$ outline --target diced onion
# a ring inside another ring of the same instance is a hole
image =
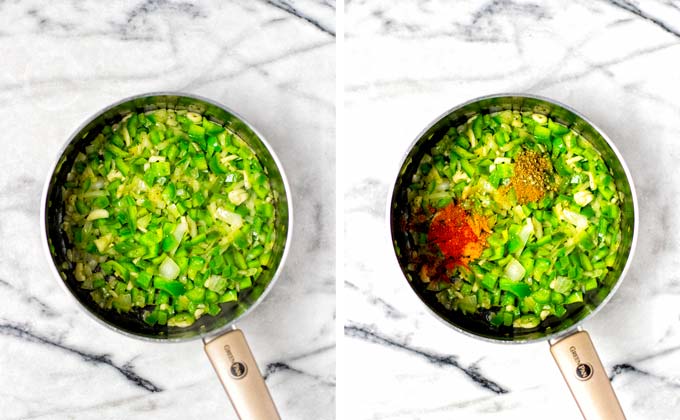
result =
[[[519,239],[521,240],[524,246],[527,242],[529,238],[534,231],[534,228],[533,223],[531,218],[527,218],[525,223],[524,225],[518,234]]]
[[[558,293],[567,293],[572,289],[573,283],[569,278],[562,276],[558,276],[551,282],[550,287]]]
[[[457,183],[464,180],[466,181],[470,180],[470,179],[466,173],[464,171],[460,170],[456,172],[452,178],[453,183]]]
[[[109,217],[109,213],[107,210],[103,209],[96,209],[91,211],[87,217],[87,221],[92,221]]]
[[[226,290],[227,285],[227,281],[223,277],[216,275],[210,275],[204,283],[204,287],[205,287],[214,292],[221,294]]]
[[[520,262],[513,258],[508,264],[505,268],[505,272],[504,273],[509,280],[516,281],[520,281],[524,276],[526,272],[525,268],[521,264]]]
[[[245,190],[241,189],[234,189],[228,193],[228,197],[231,202],[235,205],[239,205],[246,201],[248,197],[248,193]]]
[[[239,214],[228,211],[220,207],[215,209],[215,217],[229,224],[233,228],[237,228],[241,227],[243,223],[243,219]]]
[[[159,273],[161,276],[171,280],[173,280],[177,278],[180,272],[180,268],[170,257],[166,257],[163,261],[159,267]]]
[[[112,240],[112,234],[108,234],[94,240],[94,242],[99,252],[102,253],[107,249]]]
[[[536,218],[532,218],[532,220],[534,228],[535,235],[537,239],[541,239],[543,236],[543,227],[542,225]]]
[[[189,228],[186,219],[186,217],[181,217],[180,222],[177,226],[173,232],[173,235],[178,244],[182,241],[182,239]]]
[[[587,205],[592,201],[594,197],[592,193],[588,191],[579,191],[574,194],[574,200],[578,205],[582,207]]]
[[[580,229],[584,229],[588,226],[588,222],[586,217],[569,209],[564,209],[562,212],[564,220],[568,221],[571,224]]]
[[[575,156],[566,160],[566,163],[571,166],[572,166],[582,160],[583,160],[583,157],[581,156]]]
[[[443,181],[435,186],[435,191],[445,191],[449,189],[450,183],[447,181]]]
[[[91,191],[98,190],[102,189],[105,185],[105,183],[104,179],[100,178],[98,178],[90,185],[90,189]]]

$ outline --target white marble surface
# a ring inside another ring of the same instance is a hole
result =
[[[544,343],[512,346],[486,343],[456,333],[427,313],[405,282],[391,253],[385,216],[387,194],[406,148],[423,127],[445,110],[468,99],[490,93],[527,92],[548,96],[575,107],[604,129],[616,143],[630,167],[637,187],[640,205],[640,237],[632,268],[613,300],[585,325],[597,347],[629,419],[677,419],[680,415],[680,237],[678,165],[680,154],[680,1],[523,1],[519,0],[394,2],[387,0],[353,0],[346,5],[345,78],[346,134],[342,156],[353,168],[344,172],[345,256],[345,285],[343,293],[347,316],[343,357],[350,368],[342,385],[352,406],[346,408],[346,419],[579,419],[579,413]]]
[[[120,336],[91,321],[66,295],[51,276],[41,246],[38,225],[39,199],[45,174],[65,140],[85,118],[115,100],[136,93],[161,90],[184,91],[211,97],[238,111],[265,135],[283,162],[292,187],[295,206],[294,240],[283,276],[264,302],[238,325],[246,332],[283,417],[289,419],[335,419],[335,205],[334,200],[335,174],[335,13],[333,0],[200,1],[162,0],[112,2],[80,1],[52,2],[28,1],[0,3],[0,114],[2,118],[0,168],[0,419],[163,419],[236,418],[199,342],[168,345],[146,343]]]

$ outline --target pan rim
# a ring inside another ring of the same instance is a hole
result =
[[[403,156],[398,165],[388,193],[386,207],[386,222],[392,257],[412,292],[429,313],[441,322],[452,329],[469,337],[487,342],[507,345],[536,343],[544,341],[556,341],[569,335],[582,328],[583,324],[598,312],[611,300],[618,290],[632,263],[636,249],[639,231],[639,217],[637,196],[632,175],[625,160],[614,143],[604,131],[591,120],[575,109],[559,101],[540,95],[525,93],[502,92],[480,96],[460,103],[452,107],[440,114],[419,133],[406,149]],[[480,335],[462,328],[455,324],[443,318],[429,306],[413,288],[401,269],[394,245],[394,237],[392,231],[392,206],[397,183],[401,175],[401,171],[406,163],[410,153],[416,145],[431,128],[455,111],[469,105],[485,100],[507,97],[534,99],[558,106],[572,113],[584,121],[603,138],[618,160],[625,174],[631,192],[633,212],[633,234],[631,240],[631,246],[622,271],[609,293],[592,311],[576,322],[568,327],[536,338],[522,339],[505,339]]]
[[[129,96],[109,104],[87,118],[76,128],[60,148],[55,160],[49,168],[43,186],[40,205],[40,216],[41,242],[52,276],[71,299],[75,301],[83,312],[98,323],[115,332],[131,338],[143,341],[157,343],[181,343],[202,340],[209,340],[223,334],[234,327],[238,321],[242,320],[256,308],[264,300],[281,276],[290,249],[293,232],[293,206],[291,189],[283,166],[277,155],[265,137],[251,124],[238,113],[221,103],[200,95],[178,91],[152,91]],[[201,101],[221,109],[232,115],[254,133],[271,156],[274,163],[280,174],[287,203],[288,216],[286,237],[282,254],[272,278],[260,296],[244,311],[229,322],[218,328],[202,331],[187,337],[164,337],[140,335],[123,329],[97,316],[82,302],[76,297],[63,280],[54,262],[48,242],[46,221],[47,213],[47,197],[51,181],[56,169],[66,150],[87,125],[108,111],[126,103],[139,99],[157,96],[171,96]]]

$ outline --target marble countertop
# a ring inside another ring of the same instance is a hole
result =
[[[614,298],[584,326],[593,339],[629,419],[677,419],[680,408],[680,261],[678,245],[680,238],[678,163],[680,140],[680,3],[676,1],[524,1],[508,0],[448,2],[444,0],[397,2],[385,0],[347,1],[345,26],[345,140],[340,156],[353,170],[344,170],[344,301],[347,316],[343,357],[350,370],[342,376],[343,399],[351,402],[344,417],[355,419],[496,419],[533,418],[577,419],[581,417],[545,343],[512,346],[487,343],[455,332],[431,316],[405,283],[392,254],[385,217],[387,195],[407,147],[423,127],[452,106],[480,95],[504,92],[525,92],[548,96],[576,108],[600,126],[615,142],[632,171],[640,203],[640,227],[637,251],[630,270]]]
[[[235,418],[234,412],[198,341],[182,344],[151,344],[124,337],[96,324],[76,306],[51,276],[42,248],[38,222],[41,190],[48,170],[71,132],[97,110],[123,97],[149,91],[183,91],[210,97],[236,110],[263,133],[278,154],[289,177],[295,208],[294,239],[282,278],[260,306],[237,325],[245,331],[284,419],[335,419],[335,204],[331,193],[335,186],[335,13],[333,1],[155,1],[96,2],[90,1],[43,2],[32,0],[20,2],[0,2],[0,109],[3,125],[0,136],[0,378],[0,419],[140,419]]]

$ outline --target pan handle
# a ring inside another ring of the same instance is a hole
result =
[[[281,420],[278,412],[264,380],[258,368],[255,360],[242,331],[238,329],[233,329],[209,341],[204,341],[204,349],[229,397],[234,408],[240,419],[245,420]]]
[[[583,416],[587,420],[599,419],[614,420],[625,420],[625,416],[614,391],[606,371],[601,362],[594,346],[587,332],[580,330],[551,344],[550,350]]]

